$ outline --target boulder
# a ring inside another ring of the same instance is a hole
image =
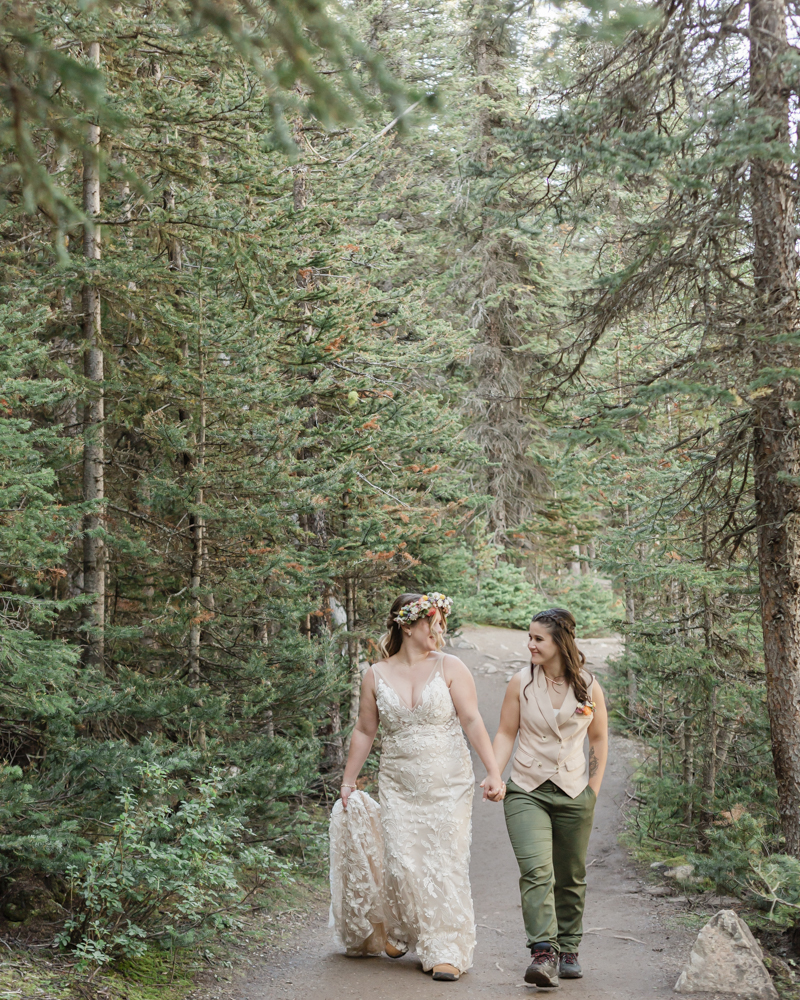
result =
[[[46,922],[55,922],[65,917],[67,913],[54,896],[53,892],[39,877],[23,872],[10,882],[6,883],[0,896],[0,915],[9,922],[22,923],[31,920],[38,920]]]
[[[695,881],[692,877],[694,869],[693,865],[687,863],[668,868],[661,873],[666,877],[680,882]]]
[[[778,1000],[778,994],[765,967],[760,946],[747,926],[734,911],[729,909],[719,911],[700,931],[689,958],[674,988],[676,993],[728,993],[754,1000]]]
[[[660,897],[673,895],[675,890],[671,887],[667,886],[649,886],[644,889],[645,893],[651,896],[656,896]]]

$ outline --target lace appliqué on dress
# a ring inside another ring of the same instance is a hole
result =
[[[343,809],[341,799],[335,803],[330,820],[330,877],[331,901],[329,925],[333,927],[336,943],[350,955],[376,955],[382,952],[386,942],[383,911],[383,839],[380,820],[380,806],[368,794],[354,790],[348,801],[348,810]]]
[[[378,921],[379,907],[361,886],[367,869],[375,873],[375,857],[382,857],[383,917],[386,939],[397,948],[415,948],[425,970],[446,962],[464,972],[471,967],[475,940],[475,926],[469,878],[471,819],[474,779],[469,752],[439,662],[414,708],[408,707],[376,668],[376,698],[383,734],[379,784],[380,811],[368,796],[371,826],[354,816],[349,829],[337,828],[335,807],[331,827],[331,891],[355,895],[336,904],[345,924],[339,925],[336,907],[332,907],[333,924],[348,953],[359,955],[357,938],[373,933]],[[341,836],[361,840],[342,850]],[[359,875],[342,872],[343,862]],[[380,816],[380,834],[371,832]],[[357,920],[357,929],[345,926],[350,919]],[[348,815],[356,793],[348,800]]]

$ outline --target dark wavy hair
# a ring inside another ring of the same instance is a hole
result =
[[[402,645],[402,629],[400,624],[393,620],[400,609],[406,605],[414,602],[424,595],[417,593],[404,593],[395,599],[390,609],[386,622],[386,631],[380,638],[378,644],[381,655],[386,659],[398,652]],[[447,619],[443,610],[439,608],[443,627],[446,632]],[[445,643],[437,644],[441,648]],[[436,616],[430,615],[431,621]]]
[[[568,610],[560,608],[552,608],[533,615],[531,624],[539,623],[550,633],[561,654],[565,675],[579,702],[588,702],[588,688],[582,674],[582,669],[585,663],[585,656],[577,647],[575,639],[576,622],[573,616]],[[534,667],[532,663],[531,668],[531,678],[523,691],[527,700],[525,692],[533,681]]]

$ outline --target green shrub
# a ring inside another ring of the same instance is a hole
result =
[[[624,610],[621,602],[609,587],[604,585],[594,576],[590,574],[578,576],[567,575],[543,580],[542,589],[551,605],[564,607],[570,611],[576,619],[578,636],[585,638],[610,635],[614,630],[614,623],[622,617]]]
[[[800,916],[800,860],[782,854],[768,853],[763,821],[746,812],[727,826],[712,828],[707,831],[709,846],[708,854],[691,857],[699,875],[713,880],[718,889],[745,898],[760,909],[766,911],[772,920],[784,927],[795,924]]]
[[[117,958],[142,956],[151,940],[172,948],[191,944],[202,929],[218,930],[230,925],[255,890],[273,882],[291,879],[289,864],[278,859],[268,847],[245,847],[248,833],[240,819],[217,810],[222,782],[219,777],[198,781],[177,803],[173,800],[181,785],[163,769],[154,764],[142,771],[139,789],[126,789],[119,795],[120,815],[106,836],[91,846],[83,866],[71,865],[67,871],[73,911],[56,940],[61,947],[71,947],[84,964],[104,965]]]
[[[458,583],[458,612],[461,620],[527,630],[533,614],[548,607],[560,606],[569,610],[576,618],[578,636],[585,637],[607,635],[613,630],[613,624],[622,614],[621,604],[612,591],[590,575],[545,578],[540,589],[526,578],[524,568],[498,559],[493,569],[481,575],[479,585],[476,572],[463,574]]]
[[[460,616],[463,620],[515,628],[527,629],[534,609],[537,603],[537,589],[525,578],[523,569],[506,562],[498,561],[494,569],[481,580],[479,590],[461,596],[459,602]]]

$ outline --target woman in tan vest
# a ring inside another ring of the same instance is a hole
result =
[[[586,660],[575,644],[575,619],[567,610],[556,608],[534,615],[529,632],[530,667],[523,668],[509,683],[493,748],[501,772],[509,761],[518,734],[519,742],[504,803],[507,828],[519,866],[523,916],[532,959],[524,980],[540,987],[557,987],[561,978],[579,978],[583,975],[578,960],[586,886],[586,853],[598,794],[608,754],[607,714],[603,693],[596,679],[582,668]],[[589,743],[588,765],[583,753],[586,736]]]

